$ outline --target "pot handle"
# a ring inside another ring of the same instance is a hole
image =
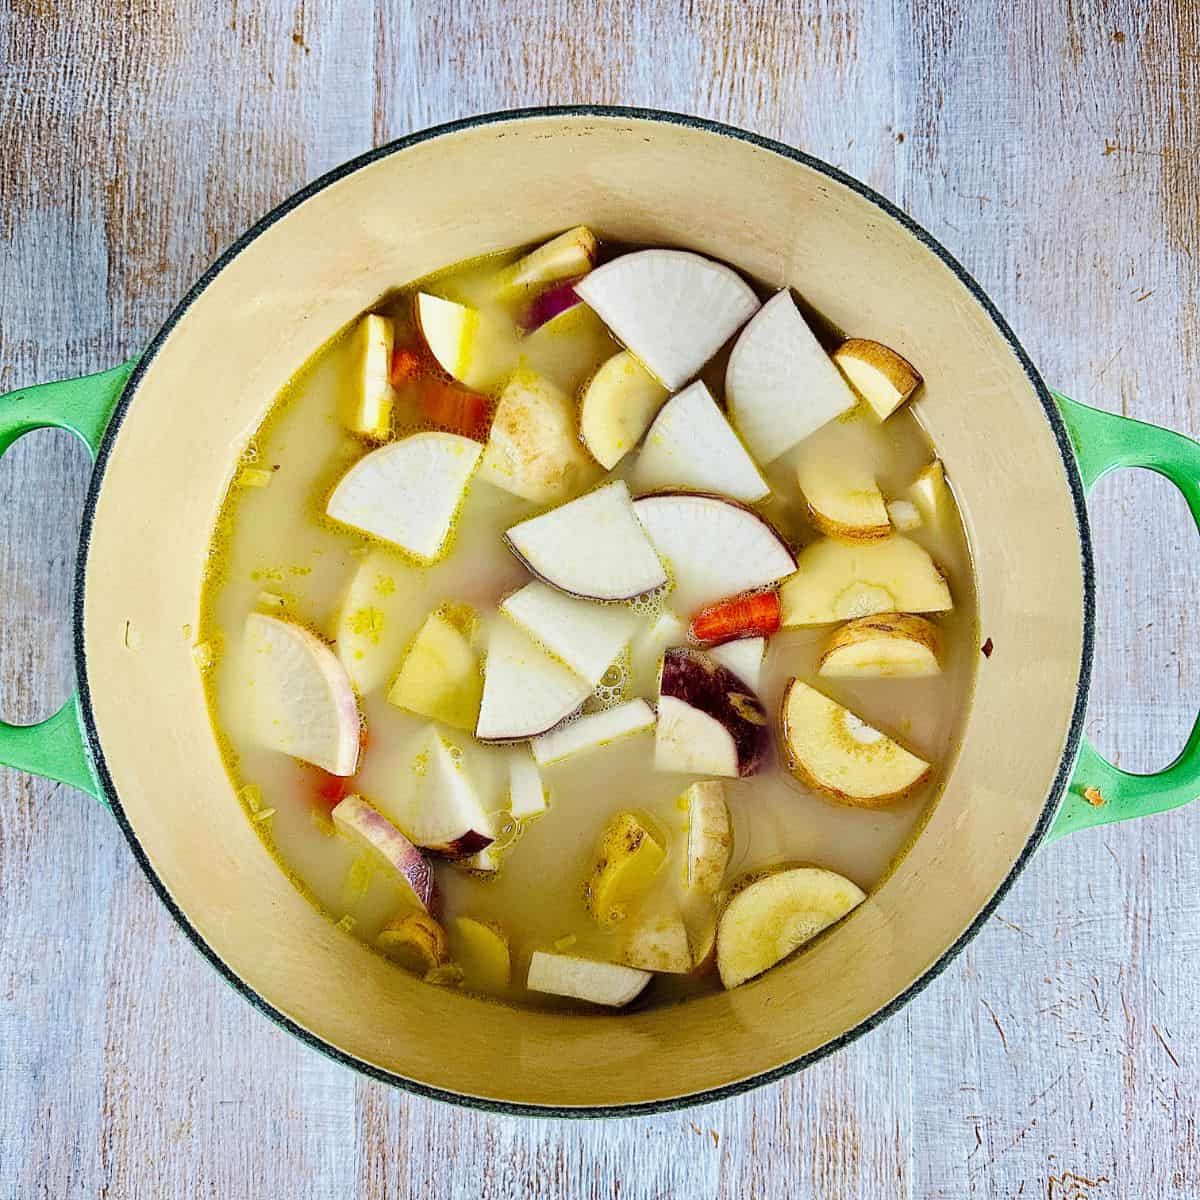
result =
[[[114,408],[137,361],[132,360],[110,370],[93,375],[31,387],[0,396],[0,457],[21,437],[35,429],[54,427],[70,430],[85,443],[94,462]],[[79,698],[77,690],[53,716],[35,725],[19,726],[0,721],[0,764],[74,786],[103,801],[103,795],[88,755]]]
[[[1200,722],[1198,718],[1179,757],[1166,768],[1151,774],[1136,774],[1124,771],[1103,758],[1087,738],[1082,739],[1080,752],[1063,802],[1047,837],[1047,841],[1077,830],[1166,811],[1184,804],[1200,795]],[[1164,476],[1180,490],[1200,530],[1200,444],[1177,432],[1085,406],[1055,392],[1054,396],[1063,417],[1074,450],[1085,491],[1089,491],[1102,476],[1117,468],[1140,467]]]

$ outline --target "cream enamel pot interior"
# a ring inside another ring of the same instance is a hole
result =
[[[360,158],[303,190],[243,237],[190,292],[137,365],[80,381],[29,389],[0,400],[0,453],[25,430],[46,424],[75,428],[99,451],[79,555],[76,638],[80,695],[47,723],[27,729],[0,728],[0,761],[70,781],[106,800],[157,891],[198,947],[251,1002],[306,1041],[366,1074],[439,1098],[515,1111],[589,1115],[645,1111],[720,1097],[811,1063],[897,1009],[971,937],[1058,815],[1059,828],[1129,814],[1118,773],[1087,750],[1114,802],[1110,814],[1064,797],[1077,755],[1091,656],[1092,581],[1083,485],[1105,468],[1132,461],[1116,428],[1081,476],[1061,412],[999,314],[949,254],[885,200],[826,165],[765,139],[690,118],[622,109],[558,109],[491,115],[415,135]],[[331,334],[390,289],[453,261],[538,239],[580,222],[627,242],[682,245],[732,262],[773,285],[791,284],[837,325],[893,346],[921,367],[927,381],[917,407],[955,485],[977,563],[981,628],[995,652],[982,662],[962,744],[924,831],[896,871],[835,933],[751,984],[678,1007],[617,1015],[519,1011],[424,985],[395,970],[317,913],[280,871],[245,819],[223,769],[184,625],[195,625],[211,525],[241,448],[282,385]],[[1064,401],[1072,435],[1110,419]],[[1170,781],[1174,803],[1194,795],[1194,774]],[[1155,429],[1186,457],[1195,444]],[[141,637],[136,653],[126,646],[127,626]]]

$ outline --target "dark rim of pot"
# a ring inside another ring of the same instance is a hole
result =
[[[1094,637],[1094,566],[1085,497],[1065,425],[1041,377],[1004,318],[979,285],[950,252],[902,210],[868,186],[827,163],[778,141],[707,119],[651,109],[584,105],[506,110],[447,123],[403,137],[356,157],[308,184],[265,215],[220,256],[182,299],[141,357],[115,409],[98,454],[84,509],[76,568],[74,611],[74,656],[88,746],[100,782],[117,821],[153,888],[194,945],[246,1000],[301,1041],[366,1076],[424,1097],[490,1112],[525,1116],[589,1118],[659,1114],[734,1096],[796,1072],[843,1048],[880,1024],[931,983],[980,931],[1031,857],[1051,825],[1079,748],[1090,680]],[[909,232],[946,265],[987,314],[1016,357],[1041,404],[1056,441],[1075,508],[1083,579],[1083,642],[1076,699],[1062,757],[1036,827],[1002,883],[965,932],[915,982],[876,1013],[820,1047],[789,1062],[735,1082],[686,1095],[624,1105],[561,1107],[506,1102],[439,1089],[376,1067],[319,1038],[274,1007],[236,974],[179,908],[151,864],[125,812],[107,766],[91,706],[91,688],[84,651],[83,612],[89,543],[97,501],[116,435],[143,376],[165,339],[213,280],[249,244],[304,201],[348,175],[380,159],[448,134],[516,120],[556,117],[653,121],[740,140],[808,167],[860,195]]]

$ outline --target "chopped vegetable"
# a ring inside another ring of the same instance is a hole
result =
[[[733,598],[704,608],[692,620],[690,630],[692,638],[703,644],[717,644],[743,638],[768,636],[778,631],[780,624],[781,606],[778,591],[766,591]]]

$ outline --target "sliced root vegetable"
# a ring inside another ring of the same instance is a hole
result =
[[[426,378],[419,382],[419,401],[424,415],[441,430],[482,442],[488,438],[493,412],[493,403],[488,397],[437,378]]]
[[[755,774],[765,762],[769,743],[768,718],[758,698],[744,690],[744,683],[705,654],[677,647],[665,653],[661,678],[656,731],[655,768],[662,771],[726,777],[745,777]]]
[[[702,902],[690,904],[685,908],[684,915],[693,965],[691,974],[701,974],[710,971],[715,966],[717,927],[717,912],[711,899],[704,898]]]
[[[794,678],[786,689],[781,710],[782,733],[789,768],[798,779],[837,800],[850,805],[872,807],[897,799],[923,781],[929,773],[930,765],[838,703]]]
[[[954,606],[945,580],[926,551],[915,542],[896,534],[877,541],[855,543],[825,538],[806,547],[798,556],[796,574],[781,587],[782,624],[785,628],[819,625],[887,612],[946,612]]]
[[[438,432],[417,433],[374,450],[354,464],[334,488],[327,504],[326,513],[336,521],[396,545],[423,561],[432,561],[441,555],[483,449],[477,442],[458,435]]]
[[[635,487],[643,492],[670,488],[710,492],[747,502],[758,502],[770,494],[770,487],[702,381],[697,380],[665,403],[650,426],[639,454],[633,478]]]
[[[403,661],[400,671],[388,693],[388,701],[398,707],[463,730],[473,731],[478,717],[483,687],[479,659],[472,646],[470,625],[464,628],[459,609],[444,608],[431,613],[422,626]]]
[[[832,358],[854,389],[871,407],[880,420],[885,419],[913,396],[923,379],[908,361],[885,345],[875,341],[854,338],[844,341],[833,353]]]
[[[548,799],[539,768],[526,749],[514,749],[509,760],[509,784],[507,810],[513,819],[522,820],[542,814],[548,806]]]
[[[261,613],[250,613],[245,624],[246,686],[252,699],[251,720],[255,740],[262,745],[314,765],[336,776],[351,776],[355,771],[359,757],[361,724],[356,697],[345,669],[331,648],[301,625]]]
[[[548,379],[573,398],[579,390],[619,347],[595,312],[580,302],[551,317],[521,340],[519,353],[528,367]]]
[[[637,816],[629,812],[619,812],[603,832],[596,859],[585,887],[585,902],[588,909],[601,925],[611,926],[625,919],[631,905],[641,900],[665,861],[666,851]]]
[[[434,913],[437,907],[437,890],[432,868],[420,851],[395,825],[358,795],[348,795],[334,807],[331,814],[334,825],[348,835],[354,843],[373,852],[411,891],[420,907]]]
[[[626,350],[613,355],[593,375],[583,395],[580,412],[581,437],[591,454],[606,469],[612,469],[640,439],[669,395],[668,389],[646,370],[632,353]]]
[[[516,363],[516,330],[509,322],[495,315],[426,293],[419,293],[416,298],[416,319],[427,347],[442,368],[457,381],[477,392],[489,391],[506,377]]]
[[[445,931],[439,923],[426,913],[413,913],[401,916],[388,923],[376,937],[376,946],[391,960],[422,977],[430,972],[449,963],[448,943]]]
[[[865,466],[829,457],[818,446],[801,448],[797,464],[797,481],[806,501],[814,525],[827,535],[852,540],[872,540],[886,537],[891,531],[888,513],[873,474]]]
[[[909,500],[900,499],[887,502],[886,508],[891,525],[899,532],[909,532],[919,527],[922,523],[921,515],[916,506]]]
[[[611,1007],[620,1007],[629,1003],[639,995],[652,978],[651,973],[619,964],[592,960],[569,955],[535,951],[531,957],[526,985],[530,990],[582,1000]]]
[[[737,891],[721,913],[717,936],[717,960],[721,981],[726,988],[733,988],[766,971],[835,922],[840,920],[866,899],[865,893],[851,881],[831,871],[811,866],[777,871],[755,879]]]
[[[935,532],[944,531],[954,519],[955,505],[946,479],[941,461],[937,459],[921,470],[907,491],[908,498],[914,504],[923,520]]]
[[[702,895],[715,895],[720,889],[733,850],[733,828],[723,786],[718,780],[693,783],[684,794],[688,823],[686,881],[689,889]]]
[[[616,480],[568,503],[510,528],[505,536],[511,548],[532,573],[560,590],[585,599],[614,600],[631,599],[665,585],[667,576],[635,510],[624,480]]]
[[[632,967],[654,972],[684,974],[692,969],[692,958],[687,929],[680,912],[658,912],[641,918],[628,935],[623,956],[625,963]]]
[[[413,381],[426,372],[433,364],[426,351],[416,349],[410,346],[395,346],[392,356],[389,375],[391,384],[395,388]]]
[[[718,644],[744,638],[769,636],[780,629],[781,606],[778,592],[766,591],[732,598],[704,608],[692,620],[690,630],[693,639],[703,644]]]
[[[659,676],[665,652],[670,648],[688,645],[688,627],[671,609],[664,609],[655,616],[644,629],[633,638],[630,647],[631,685],[633,692],[645,697],[657,696]]]
[[[573,307],[582,304],[574,290],[575,278],[550,287],[538,294],[531,302],[521,322],[524,329],[528,332],[534,331]]]
[[[397,772],[386,791],[382,789],[374,798],[379,809],[416,845],[433,853],[452,859],[468,858],[489,846],[495,840],[496,818],[487,808],[481,791],[467,769],[461,748],[450,741],[434,726],[430,724],[414,741],[401,771]]]
[[[514,373],[502,392],[493,418],[478,477],[517,496],[541,504],[562,501],[586,485],[593,468],[576,435],[574,404],[556,385],[523,366]]]
[[[936,625],[918,616],[903,614],[882,614],[851,621],[837,629],[830,639],[819,661],[818,673],[823,676],[838,678],[910,678],[937,675],[941,670],[938,659],[939,635]]]
[[[404,569],[404,564],[394,553],[376,547],[360,560],[339,609],[335,642],[336,651],[354,686],[363,696],[386,684],[393,676],[414,631],[414,617],[399,600],[396,584]]]
[[[512,964],[509,940],[503,928],[495,922],[478,920],[470,917],[457,917],[453,923],[452,932],[456,959],[464,973],[464,981],[468,987],[478,987],[488,991],[507,987],[511,981]]]
[[[536,580],[505,599],[501,605],[501,610],[594,687],[628,644],[637,624],[637,616],[631,609],[620,605],[601,605],[568,595]]]
[[[791,552],[775,529],[755,511],[720,497],[696,493],[671,493],[644,497],[633,504],[638,518],[670,573],[672,583],[671,602],[676,611],[693,612],[706,605],[759,588],[765,588],[792,574],[797,565]]]
[[[665,386],[675,391],[692,378],[728,339],[754,314],[760,305],[752,288],[732,268],[690,252],[653,248],[624,255],[591,272],[575,286],[580,297],[600,315],[613,332]]]
[[[642,699],[634,699],[601,711],[582,716],[533,740],[532,749],[535,760],[540,766],[546,766],[576,755],[603,748],[633,735],[651,730],[655,723],[655,711]]]
[[[768,301],[749,323],[733,347],[726,373],[726,401],[735,427],[760,465],[770,463],[835,417],[853,408],[858,400],[801,315],[787,288]]]
[[[525,288],[545,285],[586,274],[591,269],[597,254],[598,244],[594,234],[585,226],[577,226],[561,234],[524,255],[505,272],[505,283],[511,288]]]
[[[493,623],[488,640],[482,701],[475,735],[483,741],[515,741],[545,733],[578,709],[591,693],[591,686],[559,660],[548,653],[514,623],[503,617]]]
[[[712,647],[708,650],[709,656],[732,673],[752,690],[757,692],[760,688],[762,667],[766,648],[766,640],[762,636],[731,641]]]
[[[344,377],[341,404],[341,418],[350,431],[374,438],[386,438],[390,432],[392,411],[395,395],[390,379],[394,337],[393,321],[373,313],[360,318],[350,337],[346,349],[350,360]]]

